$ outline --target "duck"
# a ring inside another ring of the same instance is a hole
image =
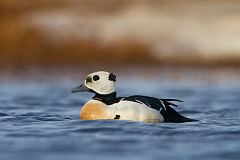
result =
[[[91,73],[87,76],[82,84],[68,91],[71,93],[86,92],[95,93],[91,100],[87,101],[83,106],[80,111],[80,120],[116,120],[135,121],[149,123],[161,123],[165,122],[172,123],[177,123],[190,122],[197,121],[194,119],[188,118],[182,115],[172,108],[177,107],[176,102],[184,102],[177,99],[162,99],[148,96],[138,95],[127,96],[117,97],[115,86],[116,80],[116,76],[112,73],[104,71],[99,71]]]

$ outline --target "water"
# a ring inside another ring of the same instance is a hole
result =
[[[89,94],[70,94],[65,91],[74,86],[76,82],[58,83],[8,83],[1,86],[0,95],[0,159],[45,160],[88,159],[88,160],[95,159],[101,160],[110,159],[122,159],[126,160],[131,159],[145,160],[174,159],[193,159],[197,160],[208,159],[215,160],[228,159],[240,159],[240,88],[233,85],[218,85],[182,83],[159,83],[151,81],[132,81],[130,85],[126,83],[127,81],[122,80],[121,85],[118,85],[118,90],[120,95],[142,94],[165,98],[178,98],[185,101],[176,110],[189,117],[200,120],[200,122],[187,123],[181,124],[149,124],[136,122],[118,121],[79,121],[79,114],[80,106],[93,95]]]

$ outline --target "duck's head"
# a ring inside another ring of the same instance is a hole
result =
[[[69,92],[71,93],[82,92],[91,92],[96,93],[101,95],[105,95],[110,94],[115,92],[115,88],[116,76],[112,73],[107,72],[103,71],[97,71],[99,72],[95,72],[88,75],[83,83],[79,86],[70,90]]]

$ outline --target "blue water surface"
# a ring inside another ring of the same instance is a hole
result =
[[[118,85],[118,93],[122,95],[141,94],[164,98],[178,98],[184,100],[176,110],[186,116],[200,120],[199,122],[195,122],[180,124],[165,123],[153,124],[149,124],[137,122],[119,121],[83,121],[79,120],[79,113],[81,105],[94,95],[85,93],[79,94],[68,94],[66,90],[72,87],[77,83],[73,82],[62,83],[60,84],[54,83],[39,83],[35,82],[27,83],[18,82],[1,84],[0,95],[0,159],[20,160],[75,160],[84,159],[89,160],[93,159],[104,160],[108,159],[123,160],[135,159],[140,160],[180,159],[199,160],[207,159],[211,160],[234,159],[240,159],[240,88],[233,85],[219,85],[179,83],[161,83],[150,81],[133,81],[130,84],[123,80],[121,85]]]

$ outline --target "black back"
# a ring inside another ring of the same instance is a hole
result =
[[[135,95],[133,96],[131,96],[123,98],[122,100],[127,101],[132,101],[138,103],[142,103],[148,106],[149,107],[159,111],[161,108],[165,108],[164,107],[160,100],[156,98],[152,97],[145,96]]]

